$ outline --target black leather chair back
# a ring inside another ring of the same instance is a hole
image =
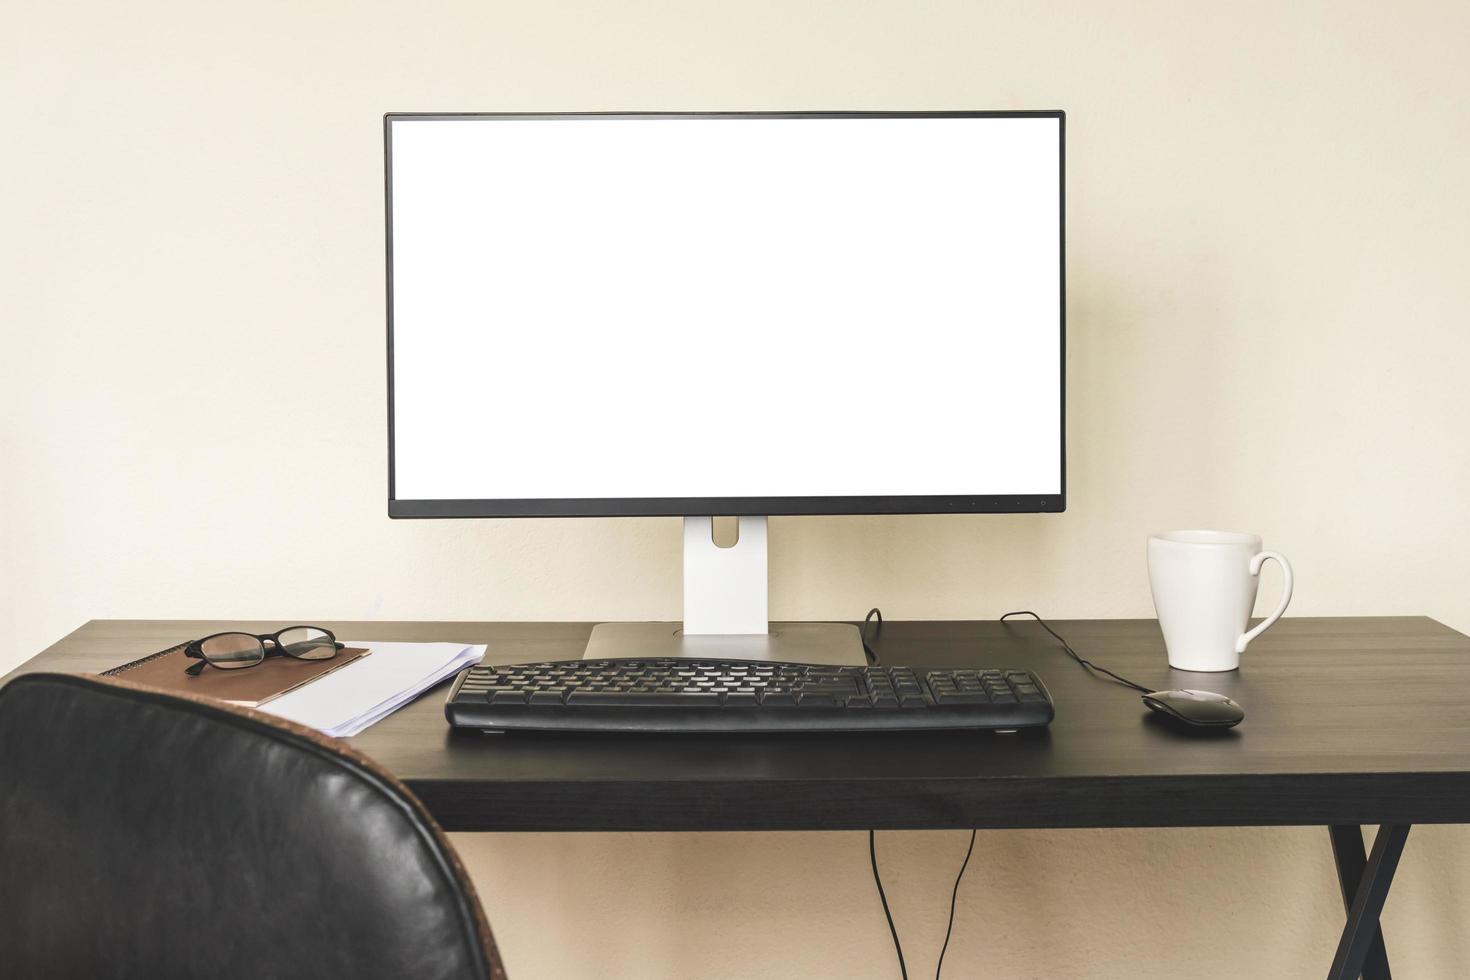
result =
[[[384,770],[337,741],[266,715],[200,699],[178,698],[115,680],[33,673],[0,688],[0,975],[19,978],[139,977],[344,978],[502,978],[498,954],[472,887],[448,842],[419,802]]]

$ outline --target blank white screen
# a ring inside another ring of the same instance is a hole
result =
[[[1056,494],[1060,489],[1060,122],[1043,118],[633,119],[399,119],[391,122],[391,221],[395,498],[451,499],[981,495]]]

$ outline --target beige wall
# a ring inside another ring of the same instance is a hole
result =
[[[892,617],[986,617],[1022,604],[1056,617],[1148,615],[1142,540],[1150,530],[1191,524],[1257,530],[1296,563],[1296,614],[1424,613],[1470,631],[1470,443],[1465,440],[1470,174],[1470,6],[1442,3],[616,3],[101,3],[7,0],[0,20],[0,670],[91,617],[430,618],[674,618],[679,605],[678,524],[673,520],[390,523],[385,515],[380,113],[386,110],[682,109],[1063,107],[1069,111],[1070,512],[1058,516],[775,520],[772,611],[779,617],[853,617],[877,603]],[[895,976],[860,834],[460,837],[516,977]],[[1341,915],[1324,832],[1268,830],[984,833],[964,892],[949,969],[954,977],[1314,976],[1324,972]],[[1454,977],[1470,955],[1470,836],[1456,829],[1415,830],[1387,913],[1391,952],[1403,976]],[[932,968],[963,833],[883,834],[891,893],[917,976]]]

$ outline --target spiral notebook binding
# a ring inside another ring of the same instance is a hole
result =
[[[173,653],[184,648],[188,643],[180,643],[168,648],[102,672],[97,676],[115,676],[136,668]]]

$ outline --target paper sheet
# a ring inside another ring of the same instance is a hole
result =
[[[346,642],[349,647],[367,647],[371,652],[360,660],[265,704],[259,709],[338,737],[354,736],[435,685],[483,658],[486,646],[455,643],[409,643],[352,640]]]

